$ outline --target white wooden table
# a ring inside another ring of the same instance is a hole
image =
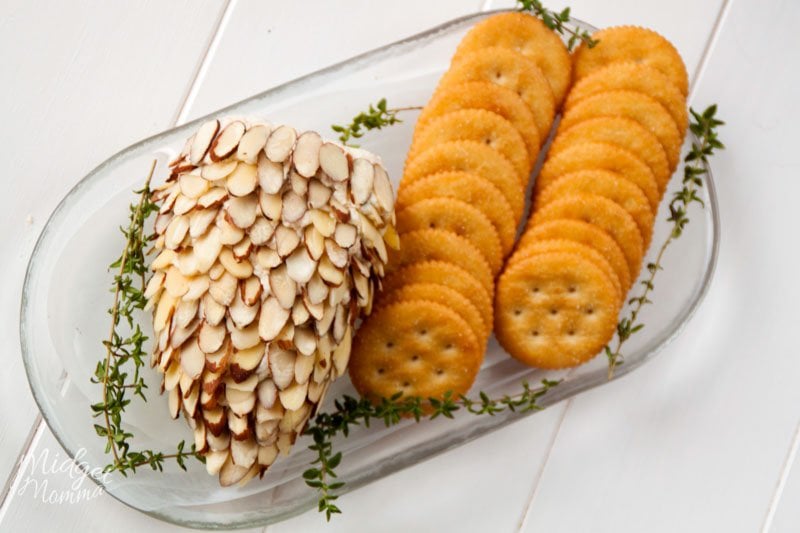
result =
[[[346,513],[328,525],[313,511],[264,531],[392,531],[705,532],[800,531],[800,464],[795,464],[800,438],[800,351],[797,347],[800,292],[796,205],[800,194],[798,171],[800,52],[795,31],[800,24],[800,2],[727,0],[617,0],[613,2],[548,0],[552,9],[571,5],[573,14],[598,26],[632,24],[651,27],[671,38],[684,56],[692,78],[691,102],[698,108],[716,101],[727,124],[722,133],[728,149],[712,163],[720,195],[723,238],[716,277],[704,304],[679,339],[654,361],[632,375],[340,498]],[[0,5],[0,114],[6,122],[0,130],[3,223],[0,227],[3,289],[0,299],[0,335],[4,364],[0,377],[0,479],[5,480],[0,513],[1,531],[167,531],[175,528],[134,511],[106,496],[77,504],[47,504],[23,488],[17,466],[24,453],[47,453],[52,462],[67,458],[39,417],[27,385],[19,353],[18,312],[23,274],[31,249],[50,211],[78,179],[106,157],[138,139],[290,79],[469,12],[512,3],[475,0],[331,1],[182,0],[125,2],[4,0]],[[49,490],[63,490],[72,482],[65,473],[45,475]]]

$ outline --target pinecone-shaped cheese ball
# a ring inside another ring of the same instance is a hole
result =
[[[241,120],[211,121],[202,124],[172,165],[168,180],[154,191],[153,198],[160,208],[155,223],[157,253],[151,265],[153,273],[145,294],[154,313],[153,323],[156,342],[152,363],[163,375],[163,389],[168,393],[171,416],[183,414],[194,431],[196,449],[205,456],[208,473],[217,474],[224,487],[263,473],[281,453],[287,454],[333,380],[346,372],[356,319],[371,312],[373,296],[388,260],[387,247],[397,247],[397,235],[394,229],[394,196],[388,175],[376,156],[322,139],[316,132]]]

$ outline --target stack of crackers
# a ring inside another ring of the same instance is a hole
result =
[[[592,36],[600,43],[591,49],[582,44],[573,55],[575,83],[567,95],[560,124],[534,189],[533,209],[523,235],[497,283],[495,332],[499,341],[510,354],[524,363],[541,368],[562,368],[578,365],[594,357],[612,338],[629,289],[638,276],[644,256],[651,242],[656,211],[678,162],[688,121],[686,109],[687,77],[685,67],[675,48],[659,34],[642,28],[625,26],[606,29]]]
[[[419,118],[398,193],[397,224],[402,249],[391,256],[383,291],[376,301],[376,310],[363,324],[355,338],[349,373],[358,392],[371,398],[389,397],[398,392],[408,396],[437,397],[448,391],[462,394],[470,388],[479,370],[494,321],[495,280],[515,246],[516,231],[524,215],[525,196],[530,174],[571,83],[571,58],[562,40],[538,19],[524,13],[505,13],[481,21],[464,37],[447,72]]]

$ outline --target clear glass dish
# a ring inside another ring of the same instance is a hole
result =
[[[108,159],[74,187],[51,216],[37,244],[27,270],[21,309],[21,347],[31,389],[48,425],[67,452],[93,468],[107,464],[110,458],[102,452],[104,443],[94,432],[89,406],[100,398],[100,388],[88,381],[104,351],[101,344],[107,333],[112,273],[105,268],[122,249],[118,227],[125,223],[133,189],[140,187],[153,158],[157,156],[162,177],[165,164],[205,117],[139,142]],[[216,116],[251,115],[331,135],[330,124],[342,123],[384,96],[395,108],[425,104],[463,34],[488,12],[461,18],[399,42],[362,55],[262,93],[212,114]],[[109,494],[128,505],[157,518],[181,525],[211,529],[265,525],[297,514],[316,506],[317,494],[305,485],[300,475],[312,458],[305,439],[300,439],[289,457],[280,459],[263,479],[242,487],[222,489],[200,464],[192,461],[186,474],[170,463],[162,474],[143,469],[129,477],[111,476],[105,487]],[[701,194],[706,209],[694,208],[685,234],[668,251],[651,299],[656,303],[645,308],[641,316],[648,326],[626,343],[625,364],[616,370],[617,378],[641,366],[677,336],[702,300],[714,270],[719,237],[718,207],[710,173]],[[360,428],[334,444],[345,456],[337,472],[350,490],[460,445],[530,414],[506,412],[494,417],[456,417],[455,421],[408,422],[389,429],[378,426]],[[608,381],[604,356],[567,373],[546,373],[525,367],[508,357],[494,340],[490,341],[483,368],[473,389],[496,395],[518,392],[522,379],[534,384],[544,377],[564,378],[564,382],[541,399],[545,407]],[[169,419],[165,397],[158,396],[159,376],[149,371],[149,402],[134,401],[125,418],[136,435],[135,447],[171,451],[179,440],[193,438],[184,422]],[[381,156],[397,184],[416,116],[406,112],[403,123],[365,136],[361,145]],[[327,405],[343,393],[355,394],[347,378],[340,379],[328,394]],[[669,230],[663,204],[652,242],[660,243]],[[576,21],[575,25],[592,30],[591,26]],[[666,197],[679,185],[676,178]],[[141,324],[149,324],[149,317],[142,316]]]

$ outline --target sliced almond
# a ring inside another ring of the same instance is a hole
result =
[[[220,125],[218,120],[213,120],[204,123],[200,126],[194,137],[189,153],[189,160],[192,165],[198,165],[204,158],[214,138],[219,130]]]
[[[375,196],[380,206],[385,212],[389,213],[393,212],[395,199],[390,180],[384,168],[380,165],[376,164],[374,167],[374,183],[373,188]]]
[[[208,290],[210,283],[209,277],[205,275],[201,275],[192,279],[189,284],[189,288],[182,298],[185,301],[199,300],[206,292]]]
[[[260,337],[267,342],[272,341],[278,335],[289,318],[290,312],[286,307],[282,306],[276,297],[270,296],[262,303],[258,329]],[[293,294],[292,299],[295,299]]]
[[[300,196],[305,198],[307,196],[308,188],[308,179],[300,175],[296,171],[292,170],[289,174],[289,179],[291,190]]]
[[[388,262],[388,255],[383,238],[373,225],[363,217],[359,218],[361,229],[362,239],[367,245],[371,247],[377,252],[380,259],[384,264]]]
[[[284,414],[285,410],[279,402],[275,402],[273,406],[269,408],[267,408],[259,404],[256,410],[256,422],[261,423],[274,420],[280,420]]]
[[[258,183],[257,169],[255,165],[244,163],[239,163],[236,168],[227,178],[226,183],[226,187],[229,193],[234,196],[246,196],[254,191]]]
[[[181,175],[178,181],[182,195],[195,201],[208,191],[209,187],[209,182],[201,176],[199,175],[189,173]]]
[[[400,239],[398,234],[393,224],[388,224],[385,229],[383,235],[383,239],[386,245],[395,250],[400,250]]]
[[[254,276],[249,278],[243,283],[240,285],[240,289],[242,300],[246,305],[251,306],[259,302],[262,290],[262,286],[260,280]]]
[[[215,326],[204,322],[200,329],[200,332],[198,337],[199,349],[206,354],[210,354],[215,352],[220,349],[226,337],[227,333],[225,326],[222,324]]]
[[[238,145],[236,157],[240,160],[252,164],[256,162],[260,152],[264,148],[270,132],[267,126],[258,124],[251,127],[246,131],[240,140]]]
[[[273,381],[279,390],[283,390],[291,384],[294,378],[294,372],[295,360],[297,356],[294,351],[283,350],[275,346],[270,346],[269,351],[269,363]]]
[[[227,343],[217,351],[206,355],[206,366],[209,371],[216,373],[221,373],[227,370],[231,358],[233,353],[233,346],[229,343]]]
[[[300,238],[295,230],[282,225],[277,227],[275,234],[275,246],[276,250],[281,257],[286,257],[296,249],[300,242]]]
[[[226,419],[226,410],[222,408],[215,408],[217,409],[205,410],[203,412],[204,425],[209,432],[216,436],[220,436],[227,424]]]
[[[224,179],[235,169],[238,163],[236,159],[231,158],[205,165],[201,169],[201,176],[207,180],[212,182]]]
[[[308,250],[303,246],[299,246],[292,254],[287,257],[286,262],[287,273],[289,277],[299,284],[304,284],[308,282],[314,274],[317,263],[309,254]]]
[[[307,209],[305,199],[292,190],[284,194],[282,200],[283,204],[282,213],[282,219],[288,223],[293,223],[298,221],[305,213]]]
[[[265,153],[271,161],[280,163],[285,161],[291,153],[294,147],[297,137],[297,133],[293,128],[284,125],[279,127],[272,132],[267,141],[265,149]]]
[[[307,309],[301,300],[297,299],[292,309],[291,315],[293,324],[296,326],[303,324],[309,320],[310,315]]]
[[[323,305],[323,310],[322,317],[315,322],[315,327],[316,331],[319,336],[324,336],[329,330],[333,322],[335,315],[336,307],[329,305],[325,305],[322,301]]]
[[[229,374],[225,379],[225,384],[226,388],[231,388],[245,392],[251,392],[256,391],[259,381],[258,376],[254,373],[250,374],[250,375],[238,382]],[[263,354],[263,347],[262,350],[262,360],[264,359]],[[233,368],[233,362],[230,367]],[[260,361],[258,367],[261,364]]]
[[[225,315],[226,309],[225,305],[218,302],[209,291],[202,299],[202,316],[207,323],[211,325],[216,325],[221,322]]]
[[[267,408],[269,408],[273,406],[277,397],[277,389],[274,383],[271,379],[267,379],[260,382],[257,388],[257,393],[258,399],[261,405]]]
[[[340,246],[330,239],[326,239],[325,244],[326,254],[332,264],[338,268],[343,269],[347,266],[349,257],[348,251]]]
[[[163,294],[158,303],[154,317],[153,327],[155,332],[159,332],[165,329],[171,318],[177,304],[177,300],[168,294]]]
[[[309,302],[313,304],[323,303],[328,296],[329,288],[318,274],[314,274],[309,280],[306,288],[306,292]]]
[[[266,244],[270,239],[274,233],[276,227],[275,223],[268,220],[262,216],[258,216],[250,228],[248,232],[251,241],[254,245],[259,246]]]
[[[282,349],[290,350],[294,350],[294,346],[293,341],[294,331],[295,327],[292,322],[287,322],[287,323],[279,334],[274,341],[275,345]]]
[[[175,329],[170,336],[170,346],[175,349],[179,348],[193,335],[197,332],[202,322],[201,318],[197,317],[185,326],[175,328]]]
[[[278,438],[277,445],[280,453],[285,456],[289,455],[292,446],[297,435],[293,433],[281,433]]]
[[[312,225],[310,225],[305,228],[305,236],[304,243],[307,250],[312,259],[317,260],[321,257],[324,252],[324,236]]]
[[[220,304],[224,306],[229,306],[232,302],[238,287],[237,278],[231,273],[226,271],[219,279],[210,283],[209,290],[209,294]]]
[[[253,275],[253,268],[251,263],[247,259],[238,261],[234,255],[232,250],[226,247],[221,250],[219,257],[219,261],[225,268],[228,273],[238,279],[246,279]],[[230,306],[230,301],[225,304]]]
[[[347,157],[343,150],[337,146],[331,143],[325,143],[320,147],[319,154],[319,162],[322,169],[329,177],[335,181],[342,182],[346,180],[349,176],[349,167]]]
[[[248,194],[247,196],[235,197],[230,199],[227,203],[225,208],[233,224],[242,229],[247,229],[255,222],[259,209],[258,199],[256,194]]]
[[[337,286],[331,286],[329,293],[329,304],[333,306],[339,305],[340,303],[345,304],[349,303],[350,297],[350,284],[347,279],[343,279],[343,282]]]
[[[308,382],[309,378],[313,371],[315,360],[313,356],[297,356],[295,362],[295,381],[300,384],[304,384]]]
[[[341,247],[347,249],[351,248],[355,244],[357,236],[357,231],[356,227],[350,224],[346,224],[342,223],[337,225],[334,235],[335,242]]]
[[[143,295],[146,299],[150,299],[160,293],[163,288],[166,275],[164,271],[160,271],[153,274],[147,284],[145,291]]]
[[[210,281],[217,281],[226,271],[224,267],[219,261],[216,261],[213,266],[209,269],[208,274]]]
[[[230,443],[230,434],[225,430],[219,435],[214,435],[207,431],[207,441],[211,450],[215,451],[224,450],[227,454]]]
[[[189,388],[187,394],[184,394],[183,403],[183,408],[186,414],[190,418],[194,418],[196,413],[200,392],[200,386],[199,382],[193,382]]]
[[[224,245],[234,245],[241,241],[244,237],[244,230],[243,230],[232,223],[227,216],[222,213],[216,218],[216,225],[220,230],[219,240]]]
[[[381,215],[378,210],[372,202],[370,202],[359,207],[359,210],[361,214],[361,218],[365,218],[378,228],[382,228],[386,223],[386,222]]]
[[[183,195],[184,194],[179,194],[177,198],[173,207],[173,213],[176,215],[183,215],[189,212],[196,206],[197,200]]]
[[[296,293],[296,283],[288,274],[286,264],[277,267],[270,271],[269,280],[272,295],[273,294],[284,309],[291,309],[294,304]]]
[[[219,472],[219,482],[222,487],[229,487],[241,481],[248,473],[250,467],[245,467],[235,464],[229,455]]]
[[[189,287],[190,279],[183,275],[178,268],[173,266],[167,270],[164,285],[166,292],[176,299],[180,298],[188,291]]]
[[[318,273],[323,280],[330,285],[334,286],[338,286],[342,284],[344,280],[344,272],[333,264],[327,255],[324,255],[320,260],[318,266]]]
[[[243,416],[249,414],[255,406],[256,397],[255,392],[246,392],[225,388],[225,397],[231,411],[238,415]]]
[[[179,187],[173,187],[168,196],[162,201],[159,213],[163,214],[171,211],[177,198],[180,193]]]
[[[317,347],[316,337],[314,333],[310,328],[304,327],[299,327],[295,329],[294,338],[294,342],[297,349],[303,356],[309,356],[314,353]]]
[[[230,335],[231,342],[236,350],[243,350],[257,346],[260,342],[260,338],[258,332],[258,324],[253,324],[243,329],[235,328],[231,323],[228,328]]]
[[[189,233],[190,237],[195,238],[202,236],[206,231],[217,216],[218,210],[214,208],[207,208],[205,209],[195,209],[189,216]]]
[[[231,248],[235,259],[239,262],[245,261],[249,256],[253,248],[253,244],[249,237],[245,236],[242,240]]]
[[[153,270],[162,270],[173,264],[177,257],[177,253],[172,250],[166,249],[161,251],[157,257],[153,261],[149,267]]]
[[[258,453],[258,447],[254,439],[251,437],[244,440],[233,440],[231,443],[231,456],[234,464],[238,466],[249,468],[256,461]]]
[[[169,390],[168,399],[168,408],[171,418],[176,419],[178,418],[180,411],[181,403],[181,398],[179,390],[175,386]]]
[[[234,381],[238,383],[244,381],[252,376],[254,378],[253,373],[259,365],[265,353],[265,344],[259,343],[255,346],[247,349],[234,351],[229,367],[230,374]]]
[[[267,467],[273,464],[276,459],[278,454],[278,450],[275,444],[277,440],[277,432],[278,420],[256,424],[256,439],[260,446],[257,462],[263,467]]]
[[[308,400],[315,404],[320,404],[323,398],[325,392],[329,383],[328,381],[317,382],[312,380],[309,384],[309,388],[307,394]]]
[[[248,417],[244,416],[239,416],[232,413],[228,418],[228,428],[233,439],[238,441],[245,440],[251,437],[251,432],[248,423]]]
[[[157,235],[162,236],[166,230],[174,214],[170,212],[166,213],[159,213],[156,218],[154,222],[154,230]]]
[[[197,257],[192,249],[185,249],[179,253],[176,259],[176,265],[179,271],[185,276],[193,276],[199,274],[198,263]]]
[[[205,455],[205,464],[208,475],[217,475],[221,470],[226,461],[228,460],[229,454],[229,450],[223,450],[219,451],[208,451]]]
[[[284,416],[280,422],[279,429],[283,432],[300,432],[307,421],[311,411],[311,407],[308,403],[304,402],[297,410],[287,410]]]
[[[220,407],[221,394],[219,391],[215,394],[208,394],[205,390],[201,390],[199,403],[203,410],[212,410]]]
[[[333,327],[333,336],[334,340],[337,344],[341,342],[344,336],[348,324],[346,307],[343,303],[337,306]]]
[[[214,187],[198,199],[198,206],[205,208],[214,207],[222,204],[228,197],[228,193],[226,189],[221,187]]]
[[[322,145],[322,139],[319,134],[313,131],[308,131],[298,137],[293,155],[293,163],[299,174],[307,178],[313,177],[316,173],[319,167],[319,152]]]
[[[303,303],[309,313],[315,320],[319,320],[323,318],[324,310],[324,305],[322,302],[316,303],[312,303],[308,298],[307,292],[303,296]]]
[[[352,341],[351,329],[350,329],[349,324],[342,339],[333,351],[332,356],[333,363],[337,373],[340,376],[345,373],[348,364],[351,351]]]
[[[321,235],[325,237],[330,237],[334,234],[336,227],[336,220],[328,213],[319,209],[314,209],[309,212],[312,224]]]
[[[349,222],[351,218],[350,212],[346,206],[342,203],[334,198],[330,200],[330,207],[332,213],[338,221],[343,222]]]
[[[214,226],[204,235],[199,237],[194,241],[193,252],[198,272],[205,273],[209,271],[215,263],[222,249],[222,232],[219,227]]]
[[[245,132],[246,127],[244,123],[240,121],[234,121],[223,128],[212,144],[211,149],[209,154],[212,161],[219,161],[230,157],[237,149],[239,143]]]
[[[358,205],[364,204],[369,198],[372,193],[374,178],[374,168],[371,162],[362,158],[356,158],[353,162],[353,169],[350,184],[350,189],[353,201]]]
[[[206,355],[206,366],[202,375],[202,390],[210,394],[215,394],[218,390],[223,381],[223,375],[226,369],[220,368],[213,371],[209,368],[211,366],[209,358],[212,356]]]
[[[259,202],[262,212],[268,220],[277,221],[281,219],[282,205],[282,200],[280,195],[270,195],[261,190],[259,197]]]
[[[317,209],[326,206],[332,194],[332,190],[318,180],[310,180],[308,186],[308,198],[310,207]]]
[[[308,383],[300,384],[295,382],[287,388],[279,392],[279,398],[281,403],[287,411],[299,409],[305,401],[307,395]]]
[[[172,218],[165,232],[165,248],[174,250],[180,245],[187,233],[189,228],[189,217],[184,215],[180,215]]]
[[[273,162],[262,152],[258,158],[257,169],[258,181],[259,185],[264,192],[268,194],[277,194],[281,189],[286,177],[285,166],[280,162]]]
[[[281,264],[282,260],[279,254],[274,250],[266,248],[260,248],[256,254],[256,261],[258,265],[264,269],[271,269]]]
[[[198,316],[199,300],[188,300],[184,299],[177,304],[173,318],[173,325],[181,328],[185,327]]]

